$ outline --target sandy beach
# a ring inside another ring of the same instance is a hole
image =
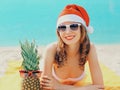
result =
[[[119,70],[120,66],[120,44],[112,44],[108,45],[96,45],[97,52],[98,56],[100,62],[104,64],[109,68],[115,72],[119,75],[120,75],[120,68]],[[11,60],[22,60],[22,58],[20,52],[20,47],[0,47],[0,76],[1,78],[4,74],[6,70],[7,66],[7,62]],[[43,52],[46,46],[39,46],[38,49],[39,54],[41,55]]]

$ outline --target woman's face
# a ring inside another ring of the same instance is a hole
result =
[[[57,27],[59,28],[57,29],[61,38],[65,44],[70,45],[79,43],[81,35],[80,26],[81,24],[80,23],[72,22],[67,22],[63,23]]]

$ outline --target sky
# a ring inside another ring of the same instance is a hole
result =
[[[0,42],[1,40],[0,45],[10,44],[11,43],[15,44],[15,42],[21,39],[29,38],[33,39],[31,38],[39,39],[37,38],[42,37],[46,40],[47,39],[46,36],[48,35],[42,34],[46,32],[46,34],[55,36],[55,31],[50,31],[56,29],[56,21],[60,12],[63,8],[65,5],[74,3],[77,4],[84,6],[84,7],[87,11],[89,13],[90,19],[90,23],[93,27],[94,25],[94,32],[95,34],[91,35],[95,42],[99,41],[104,42],[109,41],[106,39],[95,38],[95,35],[96,35],[99,37],[101,37],[101,33],[104,38],[110,37],[112,41],[118,41],[120,30],[119,31],[120,22],[119,24],[120,8],[120,1],[118,0],[54,0],[56,1],[52,0],[0,0]],[[56,38],[51,36],[50,38],[51,40],[55,40]],[[111,32],[112,34],[115,30],[115,34],[111,36]],[[103,32],[104,30],[104,34]]]

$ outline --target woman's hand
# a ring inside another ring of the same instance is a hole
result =
[[[54,79],[47,76],[42,76],[40,80],[40,82],[41,88],[49,90],[56,90],[59,84],[58,85],[58,81],[57,83]]]

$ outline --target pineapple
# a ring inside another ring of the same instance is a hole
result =
[[[39,77],[40,77],[39,73],[40,75],[39,66],[39,62],[40,56],[38,56],[38,52],[36,47],[35,42],[30,43],[26,40],[24,43],[20,42],[21,46],[21,53],[23,60],[22,65],[22,69],[24,69],[19,72],[24,73],[24,77],[22,83],[22,90],[41,90],[40,87],[40,82]]]

